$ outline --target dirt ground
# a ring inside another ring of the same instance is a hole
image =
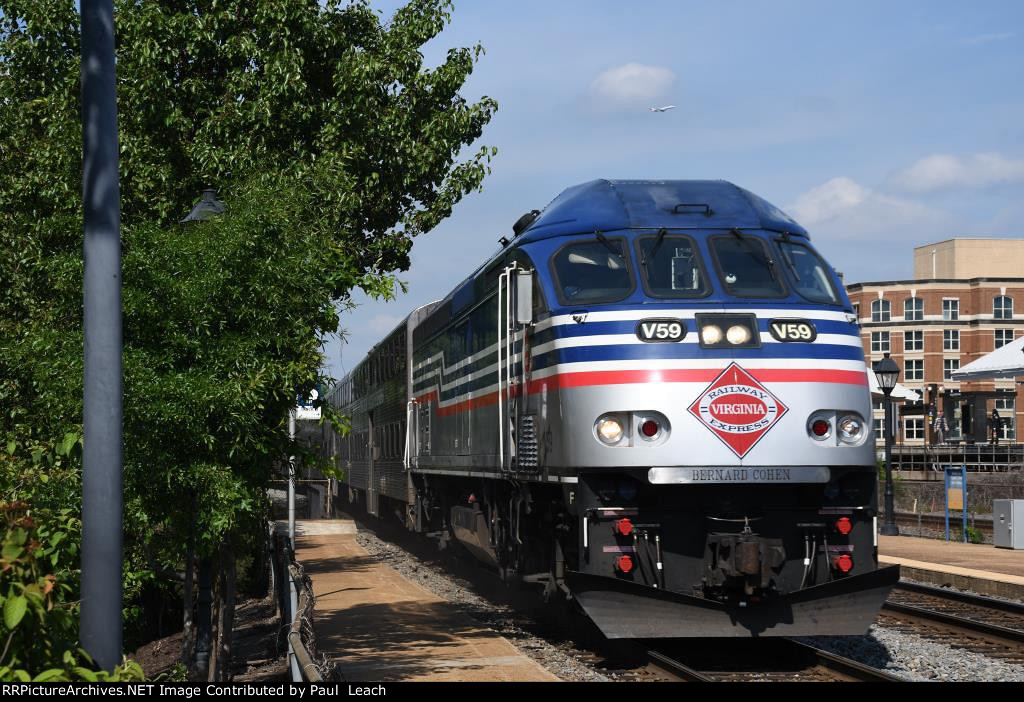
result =
[[[231,672],[235,681],[246,682],[276,682],[288,680],[286,647],[278,647],[277,636],[280,622],[275,612],[273,595],[262,599],[253,598],[241,601],[236,605]],[[182,633],[178,633],[147,643],[128,656],[141,665],[148,679],[167,673],[181,660]]]

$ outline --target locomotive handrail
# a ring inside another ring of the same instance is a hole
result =
[[[512,310],[511,301],[511,290],[512,274],[518,267],[516,262],[512,262],[499,274],[497,295],[498,317],[497,321],[498,331],[497,343],[498,351],[497,367],[498,375],[497,400],[498,418],[499,466],[502,471],[506,470],[505,451],[506,415],[507,409],[506,386],[510,385],[511,373],[511,335],[510,331]]]
[[[406,423],[405,442],[403,456],[403,467],[407,472],[411,470],[412,462],[412,458],[411,454],[412,450],[413,430],[413,420],[416,418],[415,409],[417,403],[416,399],[411,399],[407,402],[406,413]]]

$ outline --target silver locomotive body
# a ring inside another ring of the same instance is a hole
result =
[[[417,310],[336,389],[332,401],[353,416],[353,432],[338,459],[348,469],[350,492],[374,513],[396,513],[413,529],[442,535],[512,580],[538,582],[549,596],[565,594],[575,599],[608,637],[743,636],[864,633],[898,575],[898,569],[878,569],[875,541],[876,480],[867,374],[853,312],[833,271],[812,252],[804,230],[759,198],[723,182],[593,182],[564,192],[493,258],[442,302]],[[386,416],[400,426],[401,446],[372,428]],[[367,369],[391,354],[394,376]],[[400,374],[405,393],[387,390]],[[360,373],[369,378],[352,393]]]

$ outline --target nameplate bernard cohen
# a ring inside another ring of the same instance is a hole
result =
[[[648,472],[648,479],[651,484],[713,484],[736,483],[752,484],[799,483],[827,483],[830,479],[830,469],[826,466],[803,466],[795,467],[761,466],[725,467],[671,466],[669,467],[651,467]]]

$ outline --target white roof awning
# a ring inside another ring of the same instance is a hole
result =
[[[910,401],[921,401],[921,393],[897,383],[892,392],[892,398]],[[871,394],[877,396],[885,396],[880,388],[875,373],[868,367],[867,373]]]
[[[963,381],[983,379],[1012,378],[1024,375],[1024,337],[1019,337],[1013,341],[981,357],[952,373],[952,380],[957,381]]]

